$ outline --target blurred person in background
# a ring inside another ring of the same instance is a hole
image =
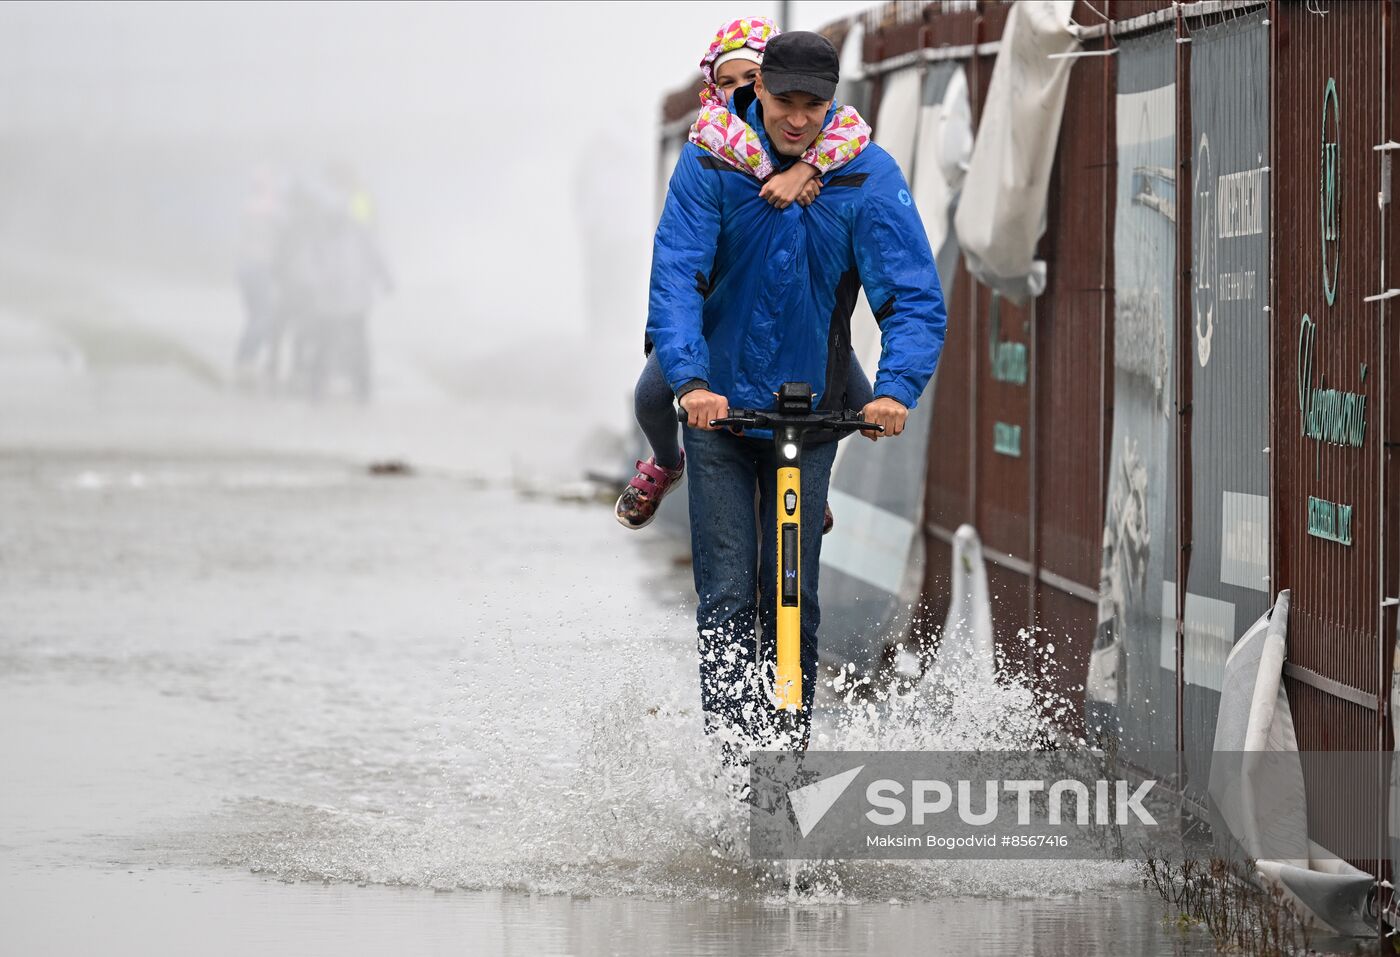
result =
[[[372,393],[372,371],[368,337],[370,313],[377,299],[393,290],[392,277],[373,233],[373,206],[368,194],[347,167],[332,164],[320,177],[300,180],[295,190],[279,259],[295,342],[291,387],[310,399],[321,399],[333,375],[343,372],[357,401],[368,401]]]
[[[755,17],[731,21],[720,28],[700,62],[704,85],[700,94],[701,109],[687,139],[730,168],[763,184],[757,194],[776,209],[787,209],[794,201],[805,208],[820,194],[822,175],[851,161],[870,141],[870,128],[852,107],[836,108],[816,139],[796,162],[781,168],[742,115],[728,109],[735,91],[752,85],[757,77],[767,44],[781,32],[769,18]],[[633,530],[649,526],[664,496],[677,486],[684,473],[684,454],[680,446],[671,391],[649,337],[643,348],[648,357],[634,390],[635,416],[654,453],[647,461],[636,461],[636,473],[615,504],[615,515],[620,525]],[[872,397],[870,382],[852,350],[849,357],[848,398],[851,407],[860,408]],[[829,507],[824,514],[823,533],[831,530],[834,520]]]
[[[243,305],[244,324],[236,350],[235,361],[237,381],[244,386],[260,381],[268,385],[275,384],[279,376],[280,353],[286,319],[284,298],[278,262],[279,250],[287,223],[287,178],[270,166],[260,166],[254,172],[240,218],[237,277]]]

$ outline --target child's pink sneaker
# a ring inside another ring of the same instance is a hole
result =
[[[662,500],[668,492],[680,483],[684,470],[684,451],[680,463],[673,471],[656,465],[654,456],[646,461],[636,461],[637,472],[616,502],[615,515],[618,522],[629,529],[640,529],[651,523]]]

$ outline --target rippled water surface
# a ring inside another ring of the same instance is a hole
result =
[[[744,816],[714,776],[715,758],[698,729],[687,573],[663,538],[621,533],[605,508],[523,496],[508,483],[433,474],[379,478],[338,459],[224,455],[189,457],[13,451],[0,457],[5,589],[0,597],[0,755],[8,783],[0,792],[0,936],[7,952],[88,953],[96,945],[119,952],[380,952],[404,942],[437,953],[877,952],[1157,954],[1209,950],[1202,938],[1171,929],[1129,865],[1070,862],[852,862],[829,866],[812,892],[789,906],[782,883],[735,852]],[[992,691],[950,722],[948,734],[1018,737],[1015,690]],[[906,745],[866,712],[844,715],[839,696],[826,689],[825,746]]]

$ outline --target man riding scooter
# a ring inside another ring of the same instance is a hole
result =
[[[902,173],[889,155],[873,144],[839,170],[824,175],[821,193],[810,205],[773,209],[759,195],[763,182],[735,172],[693,144],[686,144],[675,168],[655,240],[647,330],[669,384],[688,416],[685,434],[699,637],[701,695],[707,728],[747,747],[805,747],[817,674],[818,582],[821,522],[804,522],[800,527],[801,707],[781,712],[792,721],[775,722],[774,668],[777,595],[777,495],[778,450],[767,431],[750,430],[741,436],[710,424],[726,417],[730,408],[769,409],[784,383],[808,383],[816,412],[845,411],[851,316],[862,286],[881,329],[882,351],[872,401],[861,409],[864,420],[897,437],[934,371],[945,335],[946,313],[929,243]],[[731,108],[746,119],[779,170],[794,163],[817,137],[832,113],[839,60],[833,45],[816,33],[790,32],[771,39],[756,84],[735,92]],[[839,431],[809,434],[803,445],[800,496],[807,514],[822,514]],[[761,655],[754,628],[761,619]]]

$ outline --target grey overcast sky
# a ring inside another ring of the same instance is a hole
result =
[[[371,3],[169,2],[91,3],[13,2],[0,5],[0,141],[9,146],[0,170],[0,247],[44,248],[56,236],[75,257],[147,249],[157,264],[208,247],[209,269],[221,259],[231,216],[252,167],[262,162],[302,168],[338,158],[356,165],[378,197],[386,241],[404,279],[469,283],[486,310],[509,309],[521,288],[549,288],[552,302],[534,321],[563,321],[602,254],[612,261],[619,288],[618,328],[640,329],[655,189],[655,129],[660,96],[688,79],[718,25],[734,16],[776,14],[778,3]],[[792,2],[793,28],[814,28],[870,3]]]

